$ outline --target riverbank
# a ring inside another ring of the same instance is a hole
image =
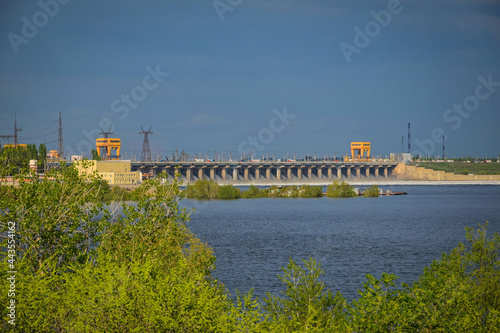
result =
[[[382,186],[395,186],[420,185],[424,186],[433,185],[446,185],[500,185],[500,181],[495,180],[491,181],[443,181],[421,180],[411,180],[395,179],[383,180],[379,179],[369,180],[348,180],[342,180],[353,186],[369,186],[373,185]],[[232,185],[236,187],[248,187],[252,185],[260,187],[281,186],[290,186],[294,185],[299,186],[327,186],[332,184],[332,180],[327,181],[295,182],[278,182],[274,181],[264,182],[241,182],[235,183],[228,181],[222,182],[218,182],[219,186],[226,185]],[[137,188],[141,185],[113,185],[132,190]],[[189,184],[184,183],[179,186],[184,187]]]
[[[353,186],[369,186],[373,185],[382,186],[411,185],[485,185],[500,185],[500,181],[430,181],[408,180],[389,180],[357,181],[343,180],[347,183]],[[327,186],[332,184],[332,181],[325,182],[308,182],[294,183],[272,182],[259,183],[261,182],[254,182],[231,184],[236,187],[247,187],[252,185],[261,187],[278,186],[288,186],[292,185],[305,186]],[[230,184],[230,182],[219,183],[219,185]]]

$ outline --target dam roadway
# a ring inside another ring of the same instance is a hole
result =
[[[247,162],[225,161],[208,162],[190,161],[179,162],[169,161],[162,162],[131,162],[131,171],[140,171],[145,175],[152,177],[164,172],[172,179],[176,173],[181,173],[178,179],[186,183],[192,183],[200,179],[213,180],[221,184],[294,184],[327,183],[337,180],[341,181],[346,180],[359,181],[381,179],[389,179],[398,163],[397,162],[379,161],[362,162],[354,161],[345,162],[323,161],[251,161]]]

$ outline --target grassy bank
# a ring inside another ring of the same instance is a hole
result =
[[[481,175],[500,175],[500,163],[466,163],[454,162],[452,163],[418,163],[414,164],[414,165],[438,171],[442,171],[449,172],[457,174],[462,174],[466,175],[470,174]]]

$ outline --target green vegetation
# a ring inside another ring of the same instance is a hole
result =
[[[340,183],[339,182],[335,180],[331,186],[330,184],[327,188],[326,196],[332,198],[342,198],[353,197],[357,196],[355,192],[353,187],[347,183],[344,182]]]
[[[377,185],[372,185],[372,186],[363,192],[363,196],[366,197],[379,197],[379,189]]]
[[[487,224],[476,230],[466,228],[467,245],[461,244],[428,267],[414,284],[397,287],[395,275],[382,274],[380,280],[368,274],[358,300],[347,302],[341,294],[327,290],[321,279],[321,265],[311,257],[300,265],[291,260],[280,278],[285,287],[280,295],[268,295],[262,299],[254,298],[251,292],[237,295],[237,300],[233,303],[222,284],[212,276],[215,260],[212,250],[187,229],[188,212],[179,206],[177,181],[162,186],[159,179],[145,182],[137,192],[141,194],[133,205],[122,204],[123,214],[116,215],[106,209],[101,199],[105,185],[97,176],[79,176],[74,167],[50,171],[49,177],[37,182],[27,173],[18,175],[19,186],[0,187],[1,268],[0,314],[4,319],[0,325],[1,331],[40,332],[342,332],[496,332],[500,324],[500,235],[486,236]],[[11,311],[5,306],[15,299],[15,327],[8,322]],[[11,270],[15,270],[15,296],[9,296],[10,281]],[[204,189],[210,192],[214,188],[208,185]]]
[[[299,191],[299,196],[305,198],[313,198],[322,197],[323,195],[322,187],[318,186],[302,186]]]
[[[248,190],[242,192],[237,188],[231,185],[219,186],[215,181],[199,180],[193,184],[188,186],[181,194],[183,197],[195,199],[229,199],[248,198],[279,197],[296,198],[301,197],[305,198],[322,197],[322,188],[319,186],[304,186],[300,187],[296,186],[287,186],[283,187],[273,186],[267,189],[260,189],[252,184]]]
[[[415,165],[438,171],[442,171],[449,172],[457,174],[461,174],[492,175],[500,175],[500,163],[463,163],[456,162],[452,163],[418,163]]]
[[[225,185],[219,187],[218,198],[221,199],[226,200],[237,199],[241,197],[241,191],[235,187],[231,185]]]
[[[96,149],[92,149],[91,153],[92,159],[93,160],[100,161],[101,159],[97,150]]]
[[[182,193],[184,197],[192,199],[217,199],[219,192],[219,186],[216,181],[211,180],[207,180],[203,179],[204,180],[199,180],[193,184],[188,185]]]
[[[21,169],[28,166],[29,160],[37,160],[37,166],[38,170],[42,171],[46,160],[47,150],[45,144],[40,144],[38,150],[35,144],[28,144],[25,150],[25,148],[21,146],[13,147],[8,146],[4,148],[2,146],[0,153],[0,160],[3,167],[3,174],[11,175],[17,173],[19,173]]]
[[[259,198],[268,197],[269,195],[268,190],[264,189],[259,189],[257,186],[251,185],[248,190],[242,192],[241,197],[244,198]]]

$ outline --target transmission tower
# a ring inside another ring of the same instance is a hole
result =
[[[14,131],[14,135],[0,135],[0,138],[14,138],[14,147],[17,147],[17,143],[18,141],[17,136],[18,138],[17,133],[18,131],[22,131],[22,129],[18,128],[17,127],[17,118],[15,114],[15,122]]]
[[[101,131],[102,132],[98,133],[104,135],[104,138],[109,138],[110,133],[111,134],[115,134],[112,132],[110,132],[111,128],[108,129],[108,131],[104,131],[101,126]]]
[[[149,142],[148,135],[150,134],[154,134],[154,133],[150,131],[151,127],[146,132],[141,126],[141,132],[138,133],[140,134],[144,134],[144,138],[142,151],[141,158],[141,162],[150,162],[152,161],[152,157]]]
[[[101,159],[106,160],[107,158],[107,153],[109,149],[109,145],[107,141],[105,144],[105,147],[101,147],[97,149],[101,150],[99,151],[99,155],[102,156]],[[110,132],[111,128],[108,129],[108,131],[104,131],[104,130],[101,126],[101,132],[98,134],[104,135],[104,138],[109,138],[109,135],[115,133]],[[102,152],[103,148],[105,151],[105,153]]]
[[[58,139],[59,147],[59,155],[62,159],[64,156],[63,141],[62,130],[62,126],[61,111],[59,114],[59,135]]]

